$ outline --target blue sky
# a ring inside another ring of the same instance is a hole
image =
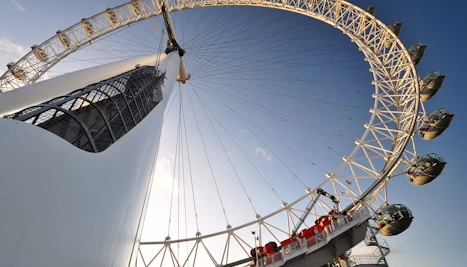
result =
[[[407,47],[416,42],[423,42],[427,44],[425,56],[417,68],[421,77],[432,71],[440,71],[447,75],[443,87],[426,105],[428,112],[442,106],[456,114],[451,127],[440,137],[431,141],[417,141],[419,154],[435,152],[445,157],[448,164],[442,175],[430,184],[420,187],[411,186],[404,177],[396,177],[388,184],[389,198],[392,203],[402,203],[410,207],[415,217],[410,229],[399,236],[386,238],[393,252],[389,255],[388,260],[391,266],[445,266],[458,264],[458,259],[467,249],[464,238],[467,233],[462,223],[467,220],[467,199],[466,194],[467,184],[463,174],[466,146],[463,135],[467,131],[465,122],[467,94],[464,89],[465,62],[467,58],[463,52],[467,37],[464,27],[467,23],[463,12],[467,4],[460,3],[455,9],[450,5],[440,5],[438,1],[426,1],[422,4],[411,1],[352,1],[360,6],[376,5],[375,15],[384,22],[389,24],[397,19],[403,23],[400,37]],[[8,62],[17,60],[22,55],[28,52],[31,45],[40,43],[54,34],[56,30],[65,28],[108,7],[115,6],[124,2],[115,0],[95,1],[88,0],[76,1],[49,1],[45,4],[30,0],[1,0],[0,5],[0,21],[4,27],[0,28],[0,67]],[[270,181],[285,195],[299,196],[303,193],[300,185],[278,178],[283,169],[267,166],[276,157],[251,135],[245,138],[253,159],[266,166],[265,173],[272,177]],[[367,70],[354,72],[363,62],[345,62],[346,69],[338,75],[340,80],[351,79],[356,83],[352,90],[368,86],[357,84],[362,80],[369,79]],[[162,152],[164,167],[159,167],[160,173],[171,177],[173,171],[175,138],[166,137],[167,148]],[[215,21],[211,17],[227,16],[221,10],[214,9],[191,14],[201,24]],[[188,23],[181,13],[174,15],[174,23],[191,25],[179,34],[179,38],[187,40],[191,38],[186,32],[197,23]],[[235,23],[249,22],[247,18],[258,15],[268,16],[270,11],[242,10],[242,15]],[[216,135],[209,127],[209,117],[203,116],[202,121],[205,137],[211,141],[216,140]],[[174,180],[160,182],[166,187],[165,204],[171,197],[174,185],[182,182]],[[194,75],[204,76],[201,66],[206,67],[208,63],[197,64],[186,59]],[[232,119],[228,125],[238,130],[238,139],[250,129]],[[302,166],[298,163],[288,162],[289,166],[299,174],[316,171]],[[348,94],[355,106],[365,106],[368,101]],[[335,153],[329,153],[318,146],[312,146],[315,151],[319,150],[327,158],[334,160]],[[340,59],[338,54],[332,54],[329,58],[317,57],[318,62],[327,62]],[[57,74],[72,70],[66,63],[53,69]],[[287,43],[289,49],[298,49],[305,44],[299,41]],[[277,103],[278,99],[260,98],[252,92],[250,96],[268,103]],[[212,188],[212,180],[199,180],[199,187]],[[317,69],[317,76],[333,79],[334,75]],[[70,60],[75,68],[87,67],[86,62]],[[78,55],[91,59],[98,56],[89,50]],[[176,127],[178,113],[174,112],[167,116]],[[261,116],[252,114],[259,121],[265,121],[264,128],[273,123]],[[264,193],[254,200],[267,202],[271,196]],[[223,154],[221,146],[212,146],[212,154]],[[338,39],[326,39],[315,39],[315,44],[333,42]],[[337,152],[345,151],[348,144],[332,146]],[[282,104],[283,112],[289,112],[294,102]],[[221,166],[229,166],[227,160],[219,157],[216,162]],[[335,118],[340,124],[347,125],[342,114]],[[347,58],[358,60],[360,54],[351,52]],[[216,107],[215,99],[206,97],[204,101],[211,101],[209,106]],[[287,17],[287,23],[301,22],[295,17]],[[209,203],[216,200],[206,197],[196,201]],[[135,26],[134,33],[144,34],[144,29]],[[246,168],[238,170],[248,175],[254,171]],[[208,172],[199,169],[200,176],[209,177]],[[295,111],[293,115],[304,114],[305,108]],[[340,96],[335,102],[344,103],[345,96]],[[319,165],[326,169],[333,168],[324,162]],[[259,203],[260,208],[267,210],[267,203]],[[198,105],[197,113],[203,113],[203,105]],[[287,132],[277,131],[278,136],[287,136]],[[229,187],[228,182],[220,182],[220,187]],[[225,142],[233,151],[236,144]],[[320,121],[330,129],[335,129],[324,121]],[[276,85],[293,84],[290,80]],[[187,53],[194,53],[186,43]],[[226,141],[230,138],[224,133],[220,133]],[[202,164],[200,159],[199,166],[207,167],[205,160]],[[201,145],[192,151],[203,151]],[[327,27],[316,26],[328,33]],[[203,32],[198,32],[199,40],[200,44]],[[176,136],[176,132],[168,132],[168,136]],[[219,107],[219,115],[226,111]],[[189,122],[193,123],[196,119],[191,116]],[[272,78],[264,73],[263,79]],[[347,133],[354,137],[353,129]],[[357,116],[367,116],[357,111]],[[241,204],[247,206],[247,202],[243,199]],[[342,49],[353,46],[344,44]],[[168,212],[167,208],[157,212]],[[254,187],[258,180],[249,185]],[[196,137],[196,131],[189,133]],[[232,192],[232,199],[238,193]],[[355,127],[350,122],[347,127]],[[346,112],[355,110],[345,108]],[[249,36],[247,30],[243,36]],[[205,15],[207,20],[200,20]],[[268,22],[267,17],[261,22]],[[298,24],[297,28],[306,26]],[[267,46],[275,43],[270,41]],[[273,163],[280,165],[277,160]]]

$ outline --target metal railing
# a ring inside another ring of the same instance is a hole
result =
[[[368,255],[359,255],[357,256],[350,256],[348,259],[348,263],[349,263],[351,267],[355,267],[359,265],[366,264],[378,264],[379,258],[378,256]]]
[[[324,246],[335,237],[356,225],[368,219],[370,215],[366,208],[357,209],[353,214],[338,219],[324,228],[322,232],[309,238],[297,238],[297,241],[281,248],[281,250],[274,254],[261,257],[256,264],[257,267],[262,266],[282,266],[285,262],[305,253],[314,251]]]

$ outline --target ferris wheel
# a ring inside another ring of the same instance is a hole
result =
[[[17,62],[8,64],[8,70],[0,77],[0,113],[3,118],[22,121],[47,129],[88,153],[103,154],[148,116],[166,91],[160,94],[140,93],[141,102],[125,100],[125,105],[118,105],[115,95],[123,94],[119,85],[124,79],[134,87],[150,84],[149,77],[155,77],[159,86],[174,75],[166,63],[172,53],[180,57],[180,67],[176,69],[177,80],[167,104],[156,172],[147,211],[143,231],[139,228],[131,263],[140,266],[281,266],[285,264],[315,266],[335,264],[358,266],[358,259],[347,256],[347,251],[364,240],[369,245],[379,245],[382,261],[389,250],[375,236],[379,233],[387,236],[400,234],[410,226],[413,216],[408,207],[393,202],[386,187],[392,178],[405,175],[411,184],[422,185],[433,181],[442,171],[447,161],[435,153],[417,155],[415,139],[431,140],[448,128],[454,115],[442,107],[427,115],[424,105],[440,88],[446,75],[435,71],[420,79],[416,69],[427,46],[419,42],[407,49],[399,38],[402,23],[398,22],[387,25],[375,17],[373,8],[364,9],[346,1],[333,0],[289,1],[241,1],[235,0],[209,1],[151,1],[135,0],[84,19],[40,44]],[[67,131],[50,130],[50,121],[93,105],[104,119],[110,137],[104,138],[102,130],[81,124],[88,139],[71,142]],[[63,78],[60,83],[68,81],[62,70],[69,73],[88,73],[94,80],[75,81],[82,87],[74,87],[65,93],[49,90],[37,91],[33,100],[25,100],[19,89],[26,86],[32,94],[37,81],[57,75]],[[112,64],[112,72],[95,75],[97,68],[85,69],[102,64]],[[112,98],[114,117],[96,103]],[[17,103],[1,96],[17,91]],[[70,102],[77,98],[81,99],[79,108]]]

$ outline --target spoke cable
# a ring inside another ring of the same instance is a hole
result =
[[[247,198],[248,199],[253,210],[255,215],[258,214],[253,204],[252,200],[247,192],[245,187],[239,176],[237,171],[227,151],[218,134],[218,133],[213,124],[210,117],[209,117],[205,106],[206,104],[202,100],[196,91],[193,92],[197,95],[197,96],[201,106],[206,116],[207,117],[211,127],[215,133],[217,139],[222,148],[225,155],[226,155],[230,165],[236,176],[236,177],[240,184]]]
[[[214,117],[218,123],[220,125],[237,147],[242,153],[256,171],[263,179],[265,182],[277,197],[281,202],[281,203],[285,203],[284,202],[277,192],[271,185],[267,180],[265,177],[258,168],[251,160],[247,155],[245,152],[235,140],[225,128],[219,121],[215,115]],[[195,87],[199,87],[192,83],[191,85]]]
[[[191,108],[193,112],[198,131],[203,147],[208,163],[210,171],[217,193],[223,212],[226,223],[229,225],[224,204],[221,197],[216,179],[213,170],[209,155],[207,151],[204,139],[200,129],[199,123],[196,114],[195,110],[194,110],[192,101],[189,92],[187,93]]]

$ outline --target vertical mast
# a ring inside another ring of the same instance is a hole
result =
[[[168,39],[166,52],[167,54],[173,51],[178,50],[180,57],[180,67],[179,72],[176,80],[184,84],[190,77],[190,76],[186,71],[185,65],[183,60],[183,56],[185,53],[184,49],[182,49],[176,39],[176,37],[172,22],[169,14],[165,6],[165,4],[162,0],[158,0],[157,3],[162,12],[168,36]]]

